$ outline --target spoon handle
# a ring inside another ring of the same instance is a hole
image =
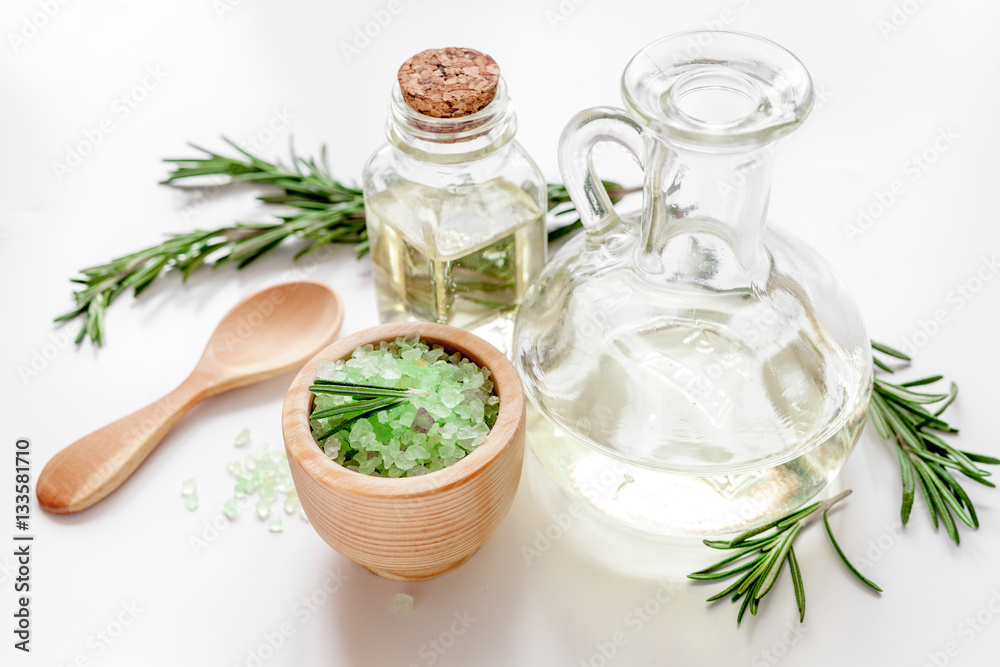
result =
[[[36,494],[41,507],[49,512],[60,514],[75,513],[93,505],[120,486],[146,458],[176,422],[207,395],[201,382],[192,376],[163,398],[84,437],[65,448],[54,456],[43,469],[38,479]]]

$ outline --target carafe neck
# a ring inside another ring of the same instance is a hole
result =
[[[759,287],[766,283],[770,267],[763,242],[771,180],[771,159],[775,142],[749,147],[710,150],[674,144],[655,136],[646,139],[645,175],[641,239],[636,263],[644,273],[672,281],[689,282],[720,290]]]

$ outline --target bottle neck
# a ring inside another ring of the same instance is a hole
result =
[[[749,148],[719,150],[669,144],[651,136],[646,142],[646,152],[642,234],[638,263],[645,272],[684,282],[695,282],[718,289],[731,289],[760,286],[767,282],[770,265],[763,243],[771,181],[771,159],[775,146],[773,142]]]
[[[475,113],[457,118],[437,118],[421,114],[410,107],[404,100],[398,85],[393,88],[386,127],[387,138],[392,145],[405,154],[424,162],[443,165],[464,163],[479,160],[507,145],[514,137],[516,130],[516,118],[504,82],[501,77],[494,98],[486,107]]]

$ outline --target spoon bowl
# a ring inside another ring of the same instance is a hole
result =
[[[198,367],[203,370],[215,370],[221,378],[238,378],[236,386],[259,382],[295,369],[333,339],[339,329],[342,318],[341,304],[335,293],[325,285],[315,282],[301,281],[278,285],[256,293],[238,303],[223,317],[206,346]]]
[[[50,512],[62,514],[77,512],[94,504],[120,486],[152,451],[173,425],[196,404],[209,397],[233,388],[261,382],[296,368],[333,340],[340,328],[343,311],[337,294],[323,284],[309,281],[283,283],[260,291],[244,299],[225,315],[213,333],[194,371],[174,390],[158,401],[82,438],[56,454],[47,464],[39,477],[36,492],[41,507]]]

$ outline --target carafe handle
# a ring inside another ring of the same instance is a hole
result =
[[[599,144],[608,142],[617,144],[625,149],[641,168],[643,151],[642,128],[625,110],[612,107],[594,107],[580,112],[571,119],[561,135],[558,152],[560,171],[566,189],[578,211],[586,232],[593,236],[604,234],[620,222],[607,192],[595,168],[592,157],[593,149]]]

